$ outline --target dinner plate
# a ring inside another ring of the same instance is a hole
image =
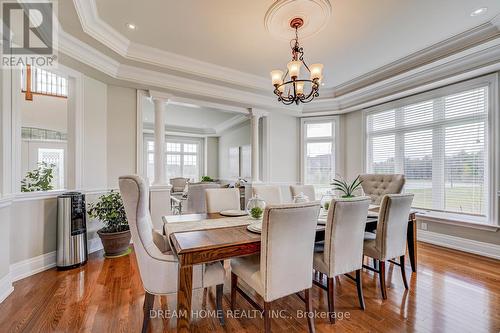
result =
[[[262,231],[262,221],[260,221],[251,224],[247,226],[247,230],[248,230],[255,233],[261,233]]]
[[[226,210],[220,212],[220,215],[232,217],[235,217],[248,215],[248,213],[244,210]]]

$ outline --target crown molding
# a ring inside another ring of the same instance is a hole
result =
[[[500,70],[500,37],[462,52],[412,70],[360,89],[354,92],[338,97],[318,99],[314,105],[309,105],[302,111],[302,116],[312,116],[332,114],[340,114],[354,111],[414,94],[490,73]]]
[[[220,134],[226,131],[243,123],[249,119],[246,115],[236,115],[236,116],[229,119],[217,125],[214,129],[216,134]]]
[[[328,95],[338,97],[344,95],[406,72],[450,56],[486,42],[500,36],[500,14],[491,20],[478,26],[439,42],[379,68],[357,77],[344,83],[329,89],[323,91]]]
[[[93,38],[105,45],[121,56],[127,59],[149,64],[189,74],[238,85],[258,89],[269,86],[269,80],[263,77],[251,74],[221,66],[162,50],[138,43],[132,42],[104,21],[99,17],[95,0],[73,0],[83,31]]]

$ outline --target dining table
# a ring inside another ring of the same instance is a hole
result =
[[[193,278],[193,265],[204,264],[228,259],[236,257],[246,256],[259,253],[261,245],[261,234],[247,230],[247,226],[256,221],[248,216],[236,217],[226,217],[216,213],[208,214],[192,214],[163,216],[164,230],[170,241],[173,250],[177,256],[179,265],[178,276],[177,311],[177,332],[190,332],[190,327]],[[415,212],[411,211],[409,215],[407,234],[408,253],[410,260],[412,271],[416,273],[417,261],[416,222]],[[316,230],[316,241],[324,240],[325,236],[326,225],[319,221]],[[378,218],[369,215],[366,220],[366,230],[375,230]]]

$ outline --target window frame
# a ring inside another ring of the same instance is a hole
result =
[[[340,139],[339,131],[340,127],[339,124],[340,120],[339,116],[323,116],[321,117],[307,117],[301,118],[300,131],[300,182],[305,185],[306,181],[306,161],[307,143],[312,142],[324,142],[330,137],[324,137],[306,138],[306,127],[308,124],[332,122],[332,129],[333,133],[331,137],[331,141],[333,144],[334,149],[333,160],[334,169],[333,176],[339,173],[340,169]],[[321,184],[312,184],[316,186]]]
[[[428,91],[389,102],[362,110],[363,122],[363,127],[362,131],[363,137],[363,171],[367,173],[369,160],[368,159],[368,115],[386,110],[396,109],[409,105],[454,94],[465,90],[488,86],[488,110],[487,121],[488,145],[487,149],[488,159],[487,163],[488,171],[488,206],[486,218],[476,219],[477,224],[496,227],[500,226],[499,215],[500,184],[498,184],[500,177],[500,153],[496,153],[500,147],[500,135],[498,132],[500,129],[500,117],[498,113],[499,101],[499,77],[497,73],[493,73],[472,79],[438,88]],[[421,213],[432,215],[435,211],[440,217],[447,216],[453,221],[462,220],[470,225],[470,217],[475,215],[450,212],[444,212],[426,209]],[[418,125],[412,128],[418,130]]]

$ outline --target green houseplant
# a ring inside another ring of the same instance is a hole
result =
[[[88,213],[90,217],[100,220],[105,225],[101,229],[97,231],[103,245],[106,258],[107,257],[111,257],[120,256],[129,253],[129,247],[131,236],[122,199],[119,193],[112,190],[110,193],[100,196],[96,202],[88,204]]]
[[[354,181],[350,183],[342,178],[338,179],[333,179],[332,183],[330,184],[335,186],[334,189],[339,191],[343,193],[342,198],[351,198],[355,196],[354,193],[361,185],[362,181],[360,180],[360,176],[358,175]]]
[[[28,171],[25,177],[21,182],[21,191],[25,192],[46,191],[53,190],[52,180],[54,176],[53,174],[55,166],[54,164],[49,164],[45,162],[41,162],[37,164],[37,168],[31,171]]]
[[[201,179],[202,182],[213,182],[214,180],[209,176],[203,176]]]
[[[250,213],[251,217],[255,219],[260,219],[262,217],[263,213],[263,212],[262,208],[258,207],[253,207],[252,209],[251,207]]]

